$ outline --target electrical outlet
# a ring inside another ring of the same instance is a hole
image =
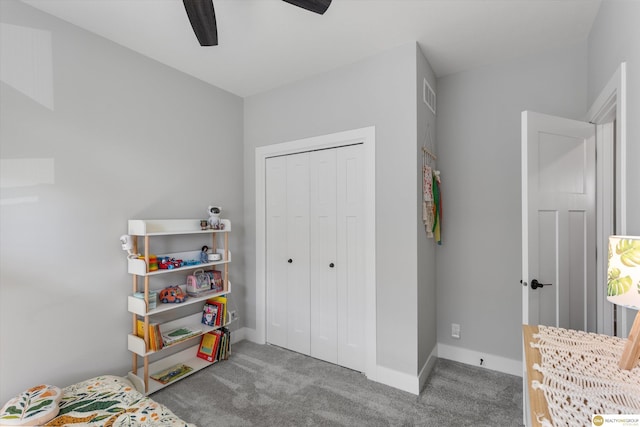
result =
[[[461,328],[459,324],[453,323],[452,322],[451,329],[451,335],[453,338],[460,339],[460,332]]]
[[[230,310],[229,313],[230,321],[235,321],[237,318],[237,312],[234,310]]]

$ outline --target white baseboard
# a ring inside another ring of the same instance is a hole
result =
[[[404,373],[378,365],[376,369],[376,377],[371,379],[377,382],[411,393],[418,396],[423,387],[437,360],[437,346],[435,346],[417,376]]]
[[[523,366],[522,361],[507,358],[487,353],[470,350],[439,343],[437,346],[438,357],[455,361],[492,370],[522,377],[523,375]],[[480,359],[484,359],[482,365],[480,365]]]
[[[421,370],[418,376],[419,384],[419,393],[423,389],[424,385],[436,362],[438,357],[437,350],[438,350],[437,343],[433,349],[427,360]]]
[[[420,388],[419,380],[417,376],[404,373],[378,365],[376,369],[376,376],[375,381],[385,385],[417,395],[419,394]]]

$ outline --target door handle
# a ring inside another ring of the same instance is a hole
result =
[[[549,286],[553,285],[549,283],[547,284],[545,284],[539,283],[537,279],[533,279],[531,282],[531,288],[535,290],[535,289],[539,288],[543,288],[545,286]]]
[[[291,264],[293,261],[292,259],[288,259],[288,261],[287,262]]]
[[[334,268],[335,264],[334,266],[334,263],[330,263],[329,266],[330,268]]]

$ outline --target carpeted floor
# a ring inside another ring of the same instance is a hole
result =
[[[152,395],[154,399],[166,405],[184,420],[196,424],[200,427],[233,426],[437,426],[509,427],[522,425],[522,381],[520,377],[500,373],[439,358],[422,392],[418,396],[367,380],[362,374],[276,347],[243,341],[233,346],[230,359],[214,365],[176,383]]]

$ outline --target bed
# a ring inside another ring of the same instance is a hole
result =
[[[195,425],[183,421],[165,406],[138,392],[126,378],[108,375],[104,375],[86,380],[61,389],[51,385],[42,385],[30,388],[6,403],[0,414],[0,425],[89,426],[121,427],[128,426],[153,427],[195,427]]]
[[[623,370],[618,367],[618,362],[623,351],[625,339],[604,335],[544,326],[523,325],[523,334],[526,364],[526,377],[531,426],[549,426],[564,425],[575,426],[602,425],[591,421],[595,414],[618,416],[626,414],[640,414],[640,364],[629,370]]]

